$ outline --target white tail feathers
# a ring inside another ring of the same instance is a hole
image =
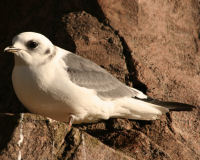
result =
[[[111,113],[111,117],[116,118],[118,117],[138,120],[152,120],[159,119],[160,116],[165,113],[169,111],[170,110],[164,107],[153,104],[136,99],[132,98],[122,98],[120,99],[119,99],[114,102],[115,104],[115,110],[114,108],[112,115]]]

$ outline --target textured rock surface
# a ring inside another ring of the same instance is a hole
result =
[[[199,30],[200,26],[199,19],[200,6],[198,0],[172,0],[168,1],[156,0],[111,0],[107,1],[103,0],[95,0],[91,1],[85,0],[51,1],[20,1],[2,0],[0,3],[0,17],[1,21],[0,30],[1,35],[0,40],[0,51],[10,44],[12,37],[20,32],[29,30],[44,33],[55,44],[92,60],[105,68],[120,80],[141,90],[152,97],[166,101],[176,101],[190,104],[200,106],[200,63],[199,40]],[[151,122],[114,119],[93,124],[76,126],[92,135],[96,137],[104,143],[115,149],[119,150],[136,159],[184,159],[182,160],[200,159],[200,109],[198,108],[191,112],[175,112],[162,116],[161,120],[151,121]],[[90,150],[83,152],[83,143],[80,143],[80,133],[78,130],[74,130],[75,135],[71,135],[72,140],[69,139],[70,147],[64,142],[71,136],[67,136],[66,125],[58,122],[49,123],[46,119],[28,114],[25,117],[24,125],[28,125],[23,130],[25,134],[24,141],[21,145],[22,159],[28,159],[37,152],[41,151],[41,155],[35,155],[48,159],[61,159],[65,157],[69,158],[74,153],[73,159],[79,159],[80,155],[95,152]],[[16,97],[12,88],[11,81],[11,72],[13,65],[13,59],[12,55],[6,54],[0,54],[0,112],[7,112],[18,113],[26,111]],[[6,132],[1,132],[0,143],[1,156],[15,159],[19,154],[20,149],[18,145],[21,122],[19,125],[20,116],[16,115],[1,115],[0,129]],[[107,158],[112,155],[118,158],[119,154],[95,140],[99,145],[95,146],[99,149],[103,147]],[[85,145],[96,148],[90,142],[86,140]],[[52,144],[54,140],[55,149],[52,153]],[[73,141],[77,133],[79,140]],[[98,157],[98,155],[93,154],[93,157]],[[81,148],[76,150],[77,146]]]
[[[39,116],[33,115],[26,113],[27,114],[16,115],[12,115],[0,114],[0,122],[7,120],[9,120],[9,127],[5,127],[5,123],[0,123],[0,127],[5,129],[0,134],[1,144],[0,148],[1,150],[0,159],[5,160],[18,159],[32,160],[30,159],[39,160],[44,160],[66,159],[81,160],[79,159],[93,160],[94,158],[98,160],[103,159],[107,160],[111,159],[122,160],[120,159],[129,160],[133,160],[133,158],[126,156],[121,153],[110,148],[91,136],[74,128],[71,130],[69,130],[66,124],[55,121],[50,120],[50,121],[43,117]],[[6,136],[10,138],[8,145],[5,147],[3,143],[2,138],[4,141]],[[16,122],[19,122],[16,128]],[[13,134],[10,133],[11,129]]]
[[[147,86],[149,95],[158,98],[166,100],[173,100],[196,104],[199,104],[200,98],[195,95],[200,93],[200,82],[199,84],[200,74],[199,38],[198,40],[199,28],[198,3],[195,4],[195,1],[189,1],[185,0],[179,1],[173,0],[168,2],[159,0],[153,1],[149,1],[141,0],[136,3],[136,1],[129,0],[125,1],[104,1],[98,0],[106,17],[109,21],[112,27],[119,31],[119,35],[121,35],[127,43],[134,61],[134,68],[136,68],[137,74],[137,78]]]
[[[64,145],[64,140],[67,133],[67,128],[65,124],[54,122],[56,123],[51,123],[46,119],[42,117],[29,114],[21,115],[11,115],[1,114],[0,117],[1,122],[5,121],[1,125],[1,129],[4,128],[4,133],[0,132],[1,139],[4,139],[6,137],[10,137],[10,140],[7,146],[2,148],[1,149],[0,159],[6,159],[4,160],[15,159],[26,159],[54,159],[55,156],[59,157],[64,149],[65,143]],[[9,119],[10,122],[7,127],[3,127],[6,119]],[[13,125],[15,121],[19,122],[17,126]],[[9,134],[11,129],[13,130],[13,134]]]

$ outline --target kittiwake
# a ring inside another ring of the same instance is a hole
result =
[[[139,90],[129,87],[122,83],[101,67],[89,60],[56,46],[47,38],[41,34],[33,32],[23,32],[14,37],[12,42],[12,46],[5,48],[5,51],[14,53],[15,63],[12,75],[12,83],[17,96],[28,110],[34,113],[49,117],[55,120],[67,122],[71,124],[90,123],[103,119],[116,118],[115,117],[139,120],[154,120],[159,118],[163,114],[171,110],[193,110],[191,105],[173,102],[163,102],[155,100],[149,98]]]

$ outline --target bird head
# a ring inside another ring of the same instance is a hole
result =
[[[55,47],[50,40],[43,35],[38,33],[32,32],[23,32],[14,37],[12,41],[12,46],[7,47],[3,50],[6,52],[9,52],[14,53],[15,57],[15,62],[21,64],[26,64],[30,65],[33,64],[37,65],[42,64],[55,54]]]

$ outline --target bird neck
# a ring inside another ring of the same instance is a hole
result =
[[[26,63],[23,59],[16,55],[14,55],[14,59],[16,67],[17,66],[22,66],[26,65]]]

